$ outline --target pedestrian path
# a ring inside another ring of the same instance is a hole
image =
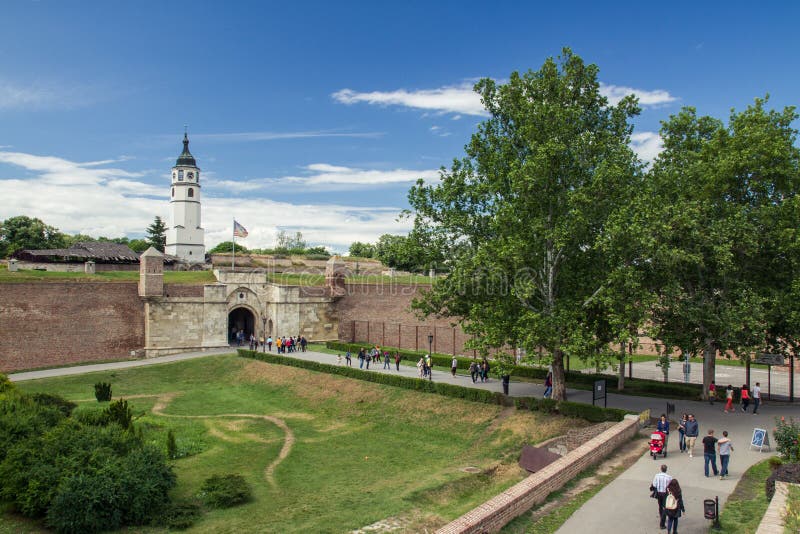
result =
[[[702,500],[719,496],[722,507],[742,474],[748,467],[773,453],[753,450],[748,446],[755,427],[771,431],[780,416],[800,418],[800,406],[766,402],[757,415],[739,412],[724,414],[722,403],[713,404],[689,401],[672,401],[676,407],[675,418],[684,412],[694,413],[700,425],[700,438],[712,427],[720,437],[722,430],[728,430],[734,446],[729,469],[731,478],[724,480],[703,477],[702,444],[698,441],[693,459],[678,452],[677,432],[668,443],[668,457],[655,461],[647,454],[588,501],[566,521],[558,534],[604,531],[603,526],[614,532],[643,534],[659,532],[656,501],[649,498],[648,488],[661,463],[668,465],[668,473],[677,478],[682,485],[687,513],[679,520],[681,534],[706,533],[710,523],[703,518]],[[129,368],[234,353],[236,348],[232,347],[139,360],[116,362],[15,373],[8,376],[13,381],[19,381]],[[668,399],[621,395],[609,392],[607,402],[608,407],[622,408],[640,412],[649,409],[655,417],[665,411]],[[485,383],[473,383],[469,375],[457,374],[454,378],[449,371],[435,368],[432,374],[433,381],[500,392],[502,388],[500,381],[493,378]],[[511,381],[510,396],[542,396],[545,388],[542,384]],[[409,377],[419,377],[416,366],[401,364],[399,372],[392,361],[388,371],[381,362],[370,366],[369,372],[396,374]],[[309,351],[290,353],[285,356],[339,366],[337,355]],[[592,404],[592,391],[567,389],[568,400]],[[358,367],[358,359],[353,357],[353,367]],[[341,366],[345,362],[342,353]]]

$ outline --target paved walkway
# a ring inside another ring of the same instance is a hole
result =
[[[655,501],[649,498],[648,488],[661,463],[669,465],[668,472],[681,482],[687,513],[680,521],[680,532],[684,534],[707,533],[709,522],[703,518],[702,499],[718,496],[722,505],[733,490],[741,475],[748,467],[772,453],[750,450],[749,444],[754,428],[762,428],[771,431],[775,424],[775,418],[782,416],[800,418],[800,406],[767,402],[757,415],[739,412],[725,414],[721,402],[712,406],[707,403],[684,401],[676,401],[676,413],[690,412],[695,414],[700,424],[701,438],[712,427],[720,437],[722,430],[728,430],[734,446],[729,469],[730,479],[722,481],[717,477],[705,478],[703,474],[702,444],[698,442],[693,459],[678,452],[677,432],[668,445],[668,458],[655,461],[646,454],[630,468],[597,494],[567,520],[558,533],[563,534],[604,531],[603,525],[616,532],[644,534],[659,532]],[[228,353],[235,349],[222,348],[204,352],[194,352],[156,358],[34,371],[8,375],[12,382],[158,364]],[[665,411],[667,400],[663,399],[620,395],[609,393],[607,406],[638,411],[649,409],[654,416]],[[473,384],[469,375],[460,374],[453,378],[448,371],[434,369],[433,381],[498,391],[502,390],[499,380]],[[545,388],[539,384],[511,382],[510,391],[511,396],[541,396]],[[418,377],[416,367],[402,364],[397,372],[392,361],[391,369],[383,370],[383,363],[371,366],[370,372],[384,372],[412,377]],[[294,353],[289,356],[331,364],[337,364],[337,355],[310,352]],[[592,391],[571,390],[567,391],[569,400],[591,404]],[[358,360],[353,357],[353,366],[358,367]]]

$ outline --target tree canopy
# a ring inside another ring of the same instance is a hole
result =
[[[155,216],[154,221],[146,230],[147,236],[147,240],[148,244],[161,252],[164,252],[166,241],[166,226],[160,216]]]
[[[431,291],[414,305],[424,313],[463,317],[465,330],[474,336],[473,344],[482,351],[520,347],[531,353],[538,347],[547,347],[552,357],[555,399],[565,398],[563,355],[565,351],[581,353],[597,343],[590,319],[599,304],[597,297],[607,279],[609,266],[600,252],[600,243],[607,220],[618,205],[628,199],[639,183],[637,159],[628,145],[632,128],[628,121],[639,112],[634,97],[626,97],[613,107],[599,91],[598,70],[565,48],[558,59],[549,58],[539,70],[512,74],[503,86],[488,78],[475,85],[489,114],[465,148],[466,156],[441,171],[441,182],[432,186],[419,181],[408,196],[415,213],[415,230],[447,245],[450,275],[434,284]]]
[[[47,249],[62,248],[67,246],[67,237],[56,228],[45,224],[41,219],[24,216],[15,216],[0,222],[0,256],[5,257],[10,256],[19,250],[30,249]]]

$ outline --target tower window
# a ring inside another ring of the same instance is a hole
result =
[[[178,179],[179,181],[183,181],[184,177],[184,172],[183,170],[179,170],[178,173]]]
[[[174,187],[172,187],[171,191],[171,195],[173,198],[175,194],[175,190]]]
[[[188,197],[193,197],[194,195],[193,187],[192,189],[191,186],[188,190]]]

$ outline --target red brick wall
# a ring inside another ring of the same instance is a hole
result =
[[[144,308],[135,282],[116,283],[68,282],[64,283],[38,283],[0,284],[0,372],[37,368],[83,362],[125,358],[130,356],[130,351],[144,347]]]
[[[339,316],[339,339],[345,341],[354,341],[419,350],[428,349],[428,335],[434,333],[434,352],[449,354],[455,353],[472,355],[472,351],[464,350],[463,345],[469,338],[459,326],[451,327],[451,318],[436,318],[418,319],[411,309],[411,302],[420,289],[428,286],[390,284],[346,284],[346,296],[337,299],[336,306]]]

